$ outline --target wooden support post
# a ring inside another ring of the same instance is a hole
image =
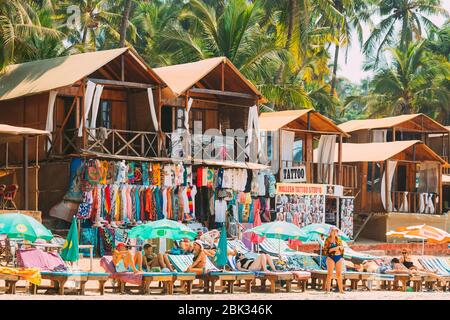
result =
[[[392,141],[395,142],[396,140],[396,129],[397,128],[393,127],[392,132]]]
[[[122,53],[121,58],[121,81],[125,81],[125,73],[124,60],[124,56]]]
[[[22,206],[24,210],[28,210],[29,201],[28,194],[28,185],[29,181],[28,170],[28,136],[24,136],[23,139],[23,185],[22,189],[23,195],[23,206]]]
[[[81,121],[83,125],[82,132],[82,148],[85,149],[86,149],[86,129],[85,112],[86,108],[85,103],[85,89],[86,83],[85,78],[82,82],[82,92],[81,111]]]
[[[438,181],[439,203],[439,214],[443,213],[443,196],[442,179],[442,173],[443,171],[442,164],[439,164],[438,175]]]
[[[35,210],[38,211],[39,191],[39,136],[36,136],[36,148],[35,171]],[[44,145],[46,145],[46,141],[44,139]]]
[[[221,90],[224,91],[225,91],[225,78],[224,74],[225,70],[224,71],[225,67],[225,63],[226,62],[222,63],[221,68]]]
[[[385,171],[385,196],[386,212],[389,212],[390,208],[391,208],[390,203],[390,192],[389,177],[388,160],[384,161]]]
[[[309,111],[307,114],[307,129],[308,131],[311,130],[311,114]]]
[[[342,169],[342,146],[343,138],[341,133],[339,136],[338,153],[338,183],[336,184],[341,185],[342,185],[342,174],[343,176]]]
[[[9,156],[9,144],[10,143],[6,142],[6,147],[5,162],[5,167],[8,168]]]
[[[162,93],[161,86],[158,86],[158,98],[157,109],[158,107],[157,114],[157,119],[159,127],[159,131],[157,134],[157,150],[158,156],[162,156],[161,151],[162,148],[164,144],[163,145],[164,136],[162,133],[162,126],[161,119],[162,113],[161,115],[162,109]]]

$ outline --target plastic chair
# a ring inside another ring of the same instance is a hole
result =
[[[14,201],[18,190],[18,185],[14,184],[13,185],[9,185],[5,188],[3,197],[3,201],[2,201],[4,210],[5,209],[13,209],[17,210],[17,207]]]

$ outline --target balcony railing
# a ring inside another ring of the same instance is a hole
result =
[[[157,134],[153,132],[133,131],[102,128],[86,128],[87,136],[85,148],[83,148],[82,138],[78,136],[78,129],[67,130],[61,133],[53,133],[52,145],[49,150],[50,154],[64,155],[70,153],[83,151],[101,153],[109,155],[145,157],[155,157],[158,155],[157,148]]]
[[[421,193],[415,192],[393,191],[391,194],[392,207],[394,212],[420,213],[427,214],[440,214],[439,199],[439,195],[435,193]]]
[[[245,145],[242,140],[236,137],[228,137],[209,135],[188,135],[180,133],[165,133],[165,152],[167,157],[177,157],[181,158],[186,157],[187,151],[190,151],[190,155],[195,159],[219,160],[224,161],[245,161],[246,157],[245,150]]]

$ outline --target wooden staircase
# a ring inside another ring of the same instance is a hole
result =
[[[356,240],[360,234],[372,217],[373,215],[373,213],[369,213],[371,214],[359,214],[354,216],[353,223],[355,233],[354,234],[353,240]]]

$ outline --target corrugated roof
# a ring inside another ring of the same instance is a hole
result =
[[[405,151],[414,145],[417,145],[416,154],[419,152],[425,156],[429,160],[439,161],[444,164],[446,162],[433,151],[419,140],[412,140],[410,141],[401,141],[377,143],[342,143],[342,162],[346,163],[357,162],[378,162],[388,160],[392,158],[400,153]],[[338,148],[335,148],[335,162],[338,162]],[[314,159],[317,159],[317,148],[314,151]],[[414,159],[405,159],[409,161]]]
[[[142,59],[130,49],[126,48],[115,49],[77,54],[49,59],[35,61],[8,66],[5,71],[0,77],[0,101],[48,91],[71,85],[91,74],[127,51],[134,57],[137,64],[144,65]],[[160,80],[155,73],[148,67],[145,68],[150,71],[159,82]]]
[[[215,57],[194,62],[163,67],[153,69],[158,75],[168,86],[176,97],[183,94],[211,72],[218,66],[223,63],[230,67],[233,71],[236,74],[242,79],[252,92],[263,100],[265,99],[258,90],[232,63],[232,62],[225,57]]]
[[[438,132],[444,132],[449,131],[444,126],[427,116],[423,114],[408,114],[404,115],[374,119],[355,120],[351,120],[341,124],[338,126],[345,132],[349,133],[360,130],[383,129],[392,128],[413,120],[423,117],[423,119],[427,121],[427,123],[433,127],[431,131]],[[414,123],[416,126],[422,123]],[[424,131],[428,131],[425,128]]]
[[[310,113],[312,114],[311,119],[311,131],[321,131],[333,133],[342,133],[346,136],[348,135],[343,131],[330,119],[322,115],[318,112],[312,109],[302,109],[300,110],[290,110],[275,112],[269,112],[261,113],[259,117],[259,125],[261,130],[273,131],[287,126],[295,121],[300,119]],[[305,117],[302,121],[305,125],[305,131],[306,129],[306,121]],[[296,126],[292,126],[292,130],[296,128]]]

